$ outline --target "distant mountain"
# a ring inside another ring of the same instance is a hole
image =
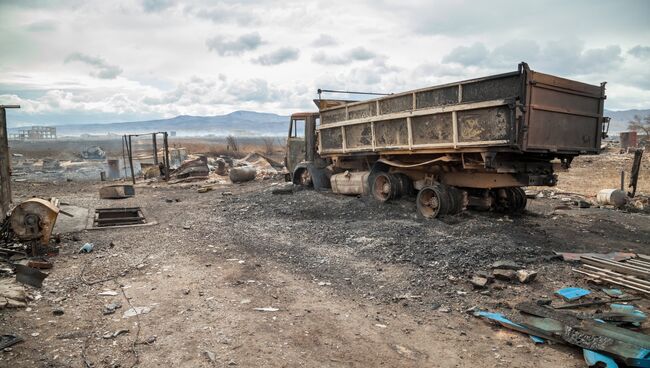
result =
[[[270,113],[264,113],[249,111],[236,111],[229,114],[212,116],[193,116],[183,115],[167,119],[117,123],[61,125],[57,126],[57,136],[79,136],[83,134],[97,135],[116,134],[134,134],[161,131],[174,131],[180,136],[202,136],[207,135],[226,136],[230,134],[238,136],[261,136],[265,135],[282,136],[287,135],[289,117]],[[616,111],[606,109],[604,115],[611,118],[609,133],[616,133],[627,130],[628,122],[636,115],[645,116],[650,115],[650,109],[636,110]],[[14,133],[22,128],[9,128],[8,133]]]
[[[97,135],[114,134],[133,134],[163,131],[175,131],[178,136],[202,136],[210,134],[218,136],[226,136],[230,134],[238,136],[286,135],[288,129],[289,117],[270,113],[262,113],[250,111],[236,111],[229,114],[213,116],[195,116],[181,115],[174,118],[134,122],[81,124],[56,126],[58,136],[79,136],[83,134]],[[22,128],[8,129],[9,133],[14,133]]]
[[[619,133],[617,132],[627,131],[628,124],[634,117],[636,115],[642,116],[642,117],[650,115],[650,109],[645,109],[641,110],[635,109],[630,110],[620,110],[622,111],[605,110],[604,115],[611,118],[609,131],[612,133]]]

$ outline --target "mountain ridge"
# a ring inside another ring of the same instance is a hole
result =
[[[229,135],[246,136],[282,136],[286,134],[288,129],[289,116],[280,115],[272,113],[243,110],[238,110],[227,114],[210,116],[179,115],[173,118],[107,123],[97,123],[62,125],[54,125],[57,129],[57,136],[80,136],[86,134],[94,135],[117,134],[136,134],[160,131],[175,131],[178,136],[195,136],[208,135],[225,136]],[[635,115],[650,116],[650,109],[631,109],[629,110],[605,110],[604,115],[611,118],[609,133],[616,133],[627,130],[628,123]],[[14,133],[26,127],[8,129],[8,133]]]

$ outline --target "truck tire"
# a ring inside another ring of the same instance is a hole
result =
[[[446,189],[441,185],[437,184],[437,185],[428,186],[421,189],[418,194],[416,199],[417,211],[423,217],[429,219],[446,215],[450,208],[450,198]]]
[[[375,172],[374,175],[369,176],[369,182],[370,194],[377,200],[381,202],[397,199],[401,197],[411,195],[413,190],[412,180],[407,176],[401,173]]]

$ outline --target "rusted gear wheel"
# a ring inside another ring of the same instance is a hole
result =
[[[425,218],[433,218],[447,214],[449,207],[449,197],[445,190],[439,185],[426,187],[421,189],[418,194],[416,200],[417,210],[419,214]]]
[[[371,189],[372,194],[375,199],[381,202],[385,202],[396,197],[397,191],[396,185],[396,181],[394,176],[388,173],[381,172],[376,174],[373,181]]]

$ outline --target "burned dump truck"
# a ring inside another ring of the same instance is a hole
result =
[[[602,137],[606,135],[609,119],[604,117],[605,83],[595,86],[531,70],[526,63],[520,63],[517,71],[394,94],[366,101],[352,101],[317,99],[318,113],[298,113],[291,115],[286,162],[293,184],[311,186],[317,189],[330,188],[337,194],[369,195],[382,202],[416,194],[417,211],[426,218],[458,213],[465,208],[490,209],[502,212],[521,212],[527,204],[523,186],[555,186],[557,181],[556,171],[568,169],[574,157],[583,154],[598,154]]]

